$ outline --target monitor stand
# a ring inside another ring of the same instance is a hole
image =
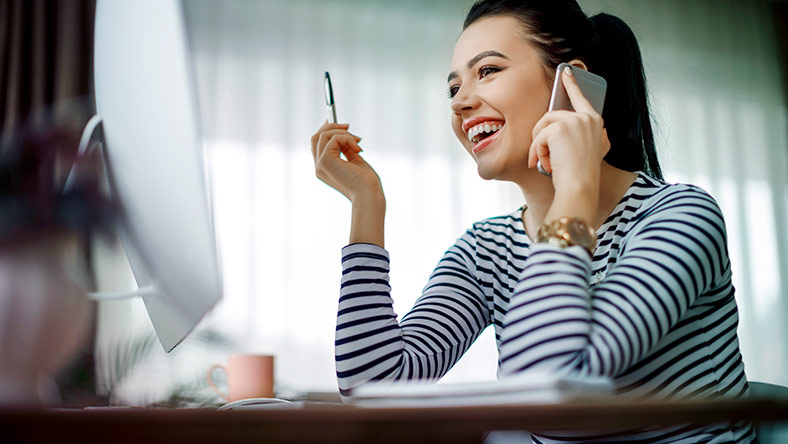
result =
[[[119,223],[119,236],[124,247],[125,254],[132,271],[138,287],[127,291],[105,292],[89,292],[88,297],[93,300],[100,301],[128,299],[141,297],[148,308],[153,304],[160,310],[166,305],[161,293],[151,279],[142,259],[138,254],[128,236],[121,219]],[[114,199],[115,195],[110,185],[111,168],[107,160],[104,142],[103,122],[101,116],[97,114],[92,117],[86,125],[81,136],[77,154],[77,158],[89,155],[97,149],[100,153],[103,170],[103,180],[105,192]],[[69,190],[80,173],[75,162],[68,174],[64,187],[64,191]],[[166,343],[162,340],[162,345],[167,352],[171,351],[178,343]],[[163,336],[159,330],[160,323],[152,322],[160,341]],[[116,210],[122,211],[117,200],[115,199]],[[154,316],[151,312],[149,308],[149,315]],[[177,324],[177,319],[172,321]]]

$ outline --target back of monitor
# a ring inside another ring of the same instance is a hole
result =
[[[209,182],[202,145],[195,79],[187,40],[181,2],[176,0],[99,0],[96,8],[94,73],[96,107],[103,124],[103,139],[111,192],[119,204],[121,237],[152,323],[164,349],[169,352],[188,334],[221,297],[221,278],[213,223]]]

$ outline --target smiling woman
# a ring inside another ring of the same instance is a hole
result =
[[[337,322],[336,361],[340,389],[344,392],[373,380],[439,379],[451,368],[487,326],[493,325],[499,354],[498,376],[550,373],[611,377],[619,392],[639,398],[697,399],[746,396],[749,391],[737,339],[738,314],[732,285],[725,226],[720,209],[710,194],[692,185],[664,183],[655,154],[640,53],[634,35],[622,20],[604,13],[588,19],[574,0],[532,1],[485,0],[474,4],[456,43],[448,82],[454,134],[476,162],[481,178],[508,181],[520,187],[526,204],[515,212],[477,222],[445,253],[412,310],[397,323],[390,298],[388,253],[383,247],[383,225],[386,205],[379,177],[360,154],[359,139],[343,124],[324,124],[311,139],[317,176],[352,201],[351,243],[343,250],[343,273]],[[651,442],[752,442],[755,438],[749,423],[709,426],[539,435],[536,442],[647,440]],[[603,115],[598,114],[581,92],[569,67],[560,77],[575,111],[547,111],[553,71],[562,62],[603,75],[610,85]],[[538,160],[553,174],[548,178],[535,169]]]

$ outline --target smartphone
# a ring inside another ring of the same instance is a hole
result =
[[[589,101],[595,110],[601,115],[603,111],[607,86],[606,80],[600,76],[578,67],[572,66],[566,63],[560,63],[556,69],[555,77],[548,109],[548,111],[561,110],[575,111],[570,100],[562,81],[561,75],[565,67],[570,67],[578,85],[585,98]],[[551,176],[542,166],[541,162],[537,162],[537,170],[544,175]]]
[[[602,114],[604,105],[607,86],[606,80],[602,77],[580,68],[572,66],[566,63],[560,63],[557,68],[550,101],[548,111],[557,110],[565,110],[574,111],[571,102],[562,82],[561,75],[565,67],[569,66],[582,93],[600,115]]]

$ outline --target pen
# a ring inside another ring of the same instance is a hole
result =
[[[337,123],[336,111],[335,106],[332,88],[330,77],[328,72],[325,72],[325,80],[324,80],[326,104],[328,108],[328,119],[329,123]]]

